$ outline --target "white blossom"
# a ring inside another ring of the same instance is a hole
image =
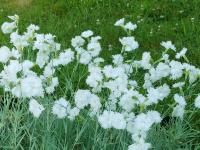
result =
[[[73,47],[80,47],[84,45],[85,41],[81,36],[75,36],[73,39],[72,37],[71,44]]]
[[[35,116],[33,117],[39,118],[39,117],[44,110],[44,107],[40,104],[34,99],[31,99],[29,103],[29,111]]]
[[[164,41],[160,43],[162,47],[163,46],[165,49],[169,50],[167,49],[173,49],[171,50],[176,51],[176,47],[173,45],[171,41],[168,41],[164,42]]]
[[[111,56],[113,57],[113,63],[116,65],[121,65],[122,64],[124,59],[122,55],[120,54],[115,55]]]
[[[74,57],[74,52],[70,49],[69,49],[65,50],[65,51],[60,53],[59,56],[59,58],[53,60],[53,66],[66,65],[71,62],[73,61]]]
[[[187,52],[187,48],[183,48],[180,52],[176,54],[176,59],[180,59],[181,57],[185,56],[186,52]]]
[[[71,120],[74,120],[77,115],[78,117],[80,110],[76,107],[73,108],[68,112],[69,114],[68,118]]]
[[[129,22],[125,24],[127,25],[124,26],[125,29],[133,31],[137,28],[137,25],[135,24],[131,24],[133,23]]]
[[[101,106],[100,100],[99,97],[94,94],[93,94],[88,90],[81,90],[79,89],[75,94],[75,101],[76,107],[79,107],[77,108],[82,109],[87,106],[90,105],[92,113],[94,113],[94,114],[98,112]]]
[[[174,108],[172,114],[172,116],[177,117],[181,117],[179,118],[183,119],[184,111],[186,104],[186,102],[183,96],[178,95],[180,94],[175,94],[174,97],[174,99],[177,104]]]
[[[86,51],[82,53],[81,52],[80,59],[80,63],[85,64],[85,65],[90,63],[92,59],[92,57],[90,53]]]
[[[96,42],[90,42],[89,44],[88,42],[87,49],[89,53],[90,53],[92,57],[94,57],[98,56],[101,50],[101,48],[100,43]]]
[[[120,19],[117,21],[116,21],[114,25],[117,26],[124,26],[124,23],[125,19],[123,18],[121,19]]]
[[[185,84],[185,82],[178,82],[174,84],[171,86],[174,88],[180,88],[184,86]]]
[[[58,78],[56,77],[55,77],[51,79],[51,81],[50,85],[45,88],[46,92],[49,94],[53,93],[55,90],[55,89],[59,84]]]
[[[26,39],[24,35],[20,35],[16,32],[13,32],[13,34],[12,32],[10,36],[11,42],[15,47],[17,50],[22,50],[29,45],[29,44]]]
[[[112,128],[119,129],[125,129],[126,125],[126,122],[123,115],[117,112],[109,111],[105,110],[102,115],[99,116],[98,119],[99,122],[102,127],[106,129],[110,128],[114,127]]]
[[[132,36],[130,37],[124,37],[121,39],[119,39],[119,40],[123,46],[125,51],[129,52],[132,51],[133,51],[139,47],[139,45],[137,41],[134,40],[136,39]]]
[[[1,27],[1,29],[4,34],[8,34],[13,32],[15,28],[16,30],[17,27],[16,22],[4,22]]]
[[[144,139],[141,138],[137,141],[138,142],[128,146],[128,150],[147,150],[151,148],[151,144],[149,143],[145,143]]]
[[[44,96],[44,92],[42,84],[42,80],[39,77],[35,76],[29,76],[21,80],[21,92],[23,97],[35,97]]]
[[[8,47],[4,46],[0,48],[0,63],[7,63],[7,62],[12,55],[10,49]]]
[[[55,101],[52,109],[52,113],[58,117],[58,118],[62,118],[66,117],[68,112],[71,108],[71,106],[68,101],[67,101],[63,98],[58,99],[60,100]]]
[[[178,95],[180,94],[175,94],[174,97],[175,102],[182,106],[185,106],[186,104],[186,102],[183,96]]]
[[[167,84],[163,84],[165,85],[155,88],[151,87],[147,90],[148,92],[147,97],[147,101],[145,103],[146,105],[150,105],[154,103],[157,104],[159,101],[160,99],[161,101],[170,94],[170,89],[168,85]]]
[[[183,73],[183,69],[184,69],[182,64],[180,62],[172,60],[170,63],[171,70],[170,71],[171,77],[174,81],[175,80],[179,78],[182,77]]]
[[[176,105],[173,109],[172,116],[175,117],[180,117],[178,118],[183,119],[184,112],[184,108],[186,108],[180,105]]]
[[[195,107],[200,108],[200,95],[198,95],[195,100]]]
[[[93,35],[93,31],[89,30],[82,32],[81,36],[85,38],[88,38],[92,36]]]

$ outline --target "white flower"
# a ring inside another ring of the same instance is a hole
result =
[[[115,55],[111,56],[113,57],[113,63],[116,65],[121,65],[123,63],[123,59],[124,59],[122,55],[120,54]]]
[[[162,58],[165,62],[166,63],[167,63],[171,60],[169,60],[169,55],[168,54],[164,54],[163,53]]]
[[[60,100],[55,101],[52,109],[52,113],[58,117],[59,118],[63,118],[67,116],[68,111],[70,111],[71,106],[68,101],[67,101],[63,98],[58,99]]]
[[[89,69],[90,75],[87,77],[86,82],[89,86],[95,88],[99,85],[101,84],[103,77],[102,72],[101,74],[101,69],[97,67],[89,67]]]
[[[154,123],[160,123],[162,119],[160,116],[160,115],[161,114],[156,111],[150,111],[146,113],[147,114],[142,113],[136,116],[135,120],[134,118],[133,126],[131,130],[129,130],[130,133],[135,134],[136,138],[138,136],[140,136],[144,135],[144,137],[146,136],[146,132],[149,131],[149,130]]]
[[[152,82],[155,82],[161,79],[170,75],[170,70],[171,72],[169,65],[164,63],[160,62],[157,66],[156,68],[151,68],[149,72],[150,74],[150,78]]]
[[[134,108],[136,103],[136,99],[132,98],[135,96],[136,98],[136,96],[134,91],[129,91],[123,95],[122,96],[120,99],[119,104],[123,109],[129,112]]]
[[[0,48],[0,63],[7,63],[7,62],[12,55],[10,49],[8,47],[4,46]]]
[[[137,25],[135,24],[130,23],[132,22],[128,22],[124,27],[125,29],[133,31],[137,28]]]
[[[139,46],[138,42],[134,40],[136,39],[135,38],[131,36],[132,37],[124,37],[121,39],[119,39],[119,40],[123,46],[125,51],[130,52],[128,51],[132,51],[138,48]]]
[[[89,53],[90,53],[92,57],[94,57],[98,56],[101,50],[101,46],[100,43],[96,42],[90,42],[89,44],[88,42],[87,49]]]
[[[91,38],[90,42],[93,43],[98,43],[99,40],[103,38],[99,36],[94,36],[96,37],[91,37]]]
[[[174,84],[171,86],[174,88],[180,88],[184,86],[185,84],[185,82],[178,82]]]
[[[178,106],[174,107],[172,114],[173,117],[180,117],[178,118],[183,119],[184,112],[184,108],[186,107],[180,105],[176,105]]]
[[[184,69],[182,64],[180,62],[172,60],[169,65],[170,65],[171,69],[170,71],[171,77],[174,81],[175,80],[181,77],[182,77],[183,73],[183,69]]]
[[[57,77],[55,77],[51,79],[51,82],[49,86],[45,88],[46,92],[49,94],[53,93],[55,91],[55,87],[58,86],[59,82]]]
[[[99,97],[94,94],[91,94],[89,98],[89,103],[91,108],[92,114],[91,112],[92,115],[95,114],[100,110],[101,106],[100,100]]]
[[[111,66],[113,65],[106,65],[105,67],[104,65],[103,72],[107,78],[116,78],[117,76],[118,71]]]
[[[17,50],[13,48],[11,52],[12,53],[12,57],[16,57],[14,58],[19,59],[21,56],[20,52]]]
[[[80,47],[84,45],[85,41],[81,36],[75,36],[73,39],[72,37],[71,44],[73,47]]]
[[[98,66],[99,64],[104,62],[105,61],[102,57],[98,57],[94,59],[93,62],[95,64]]]
[[[128,82],[127,77],[128,79],[127,75],[124,74],[120,76],[120,74],[116,74],[116,76],[117,78],[113,80],[109,80],[108,82],[104,82],[104,85],[103,86],[109,89],[111,90],[109,91],[112,91],[117,97],[121,96],[122,93],[127,90]]]
[[[128,150],[147,150],[151,148],[151,144],[149,143],[145,143],[144,139],[140,138],[137,142],[133,144],[128,146]]]
[[[149,73],[145,73],[144,78],[144,82],[143,87],[144,89],[148,89],[152,87],[153,85],[152,84],[152,80],[151,82]]]
[[[8,34],[13,32],[13,30],[17,28],[17,26],[15,22],[10,22],[12,23],[8,22],[4,22],[1,27],[1,29],[4,34]]]
[[[50,34],[36,34],[36,40],[34,42],[33,46],[33,50],[38,50],[37,54],[36,63],[37,64],[38,64],[40,68],[43,68],[45,64],[48,64],[50,60],[50,57],[52,53],[56,53],[56,55],[58,51],[60,51],[61,44],[60,46],[60,44],[55,42],[54,39],[56,37]]]
[[[100,109],[101,105],[99,97],[94,94],[93,94],[88,90],[78,90],[75,94],[75,102],[76,106],[80,109],[82,109],[86,106],[90,105],[92,113],[92,114],[96,114]]]
[[[75,47],[75,50],[77,53],[77,57],[80,57],[78,55],[79,55],[87,50],[83,49],[85,48],[79,47]]]
[[[60,53],[59,58],[58,59],[54,59],[53,62],[53,66],[64,65],[66,65],[73,61],[74,57],[74,52],[70,49],[65,50],[64,52]]]
[[[0,73],[1,84],[5,86],[10,89],[10,87],[13,83],[14,85],[18,83],[19,79],[18,81],[17,73],[22,70],[22,65],[16,60],[11,60],[8,66],[4,66],[4,70]]]
[[[151,56],[149,52],[144,52],[142,56],[141,66],[145,69],[150,69],[151,67],[150,60],[151,62]]]
[[[151,121],[155,123],[159,123],[163,120],[162,119],[159,112],[155,111],[148,111],[148,113],[147,113],[149,118],[151,118]]]
[[[112,128],[112,127],[116,129],[125,129],[126,125],[126,122],[123,115],[121,113],[110,111],[105,110],[98,118],[98,120],[101,126],[105,129]]]
[[[43,110],[44,112],[44,107],[40,104],[34,99],[31,99],[29,103],[29,110],[34,116],[34,117],[38,118],[42,112]]]
[[[15,47],[17,50],[23,50],[23,48],[28,46],[29,44],[26,38],[24,37],[26,36],[20,35],[16,32],[14,32],[10,35],[11,41],[11,42]]]
[[[200,108],[200,95],[198,95],[195,100],[195,107]]]
[[[186,101],[185,101],[184,97],[180,96],[179,94],[175,94],[174,96],[174,100],[175,100],[177,104],[176,107],[174,107],[172,114],[172,116],[177,117],[181,117],[179,118],[183,119],[184,111],[186,105]]]
[[[82,109],[89,104],[90,100],[91,94],[89,90],[78,90],[75,94],[75,100],[76,106],[80,109]]]
[[[69,112],[69,116],[67,117],[71,120],[74,120],[77,115],[78,117],[78,115],[80,111],[77,107],[72,108]]]
[[[124,26],[124,23],[125,19],[123,18],[121,19],[120,19],[117,21],[116,21],[114,25],[117,26]]]
[[[10,16],[8,16],[8,18],[15,22],[18,22],[19,18],[19,16],[15,14],[16,15]]]
[[[180,59],[181,57],[185,56],[186,52],[187,52],[187,48],[183,48],[180,52],[176,54],[176,59]]]
[[[112,121],[112,124],[113,128],[118,129],[125,129],[126,127],[126,122],[124,117],[121,113],[115,112],[113,116],[111,117]]]
[[[176,51],[176,47],[173,45],[171,41],[169,41],[163,42],[165,41],[161,42],[161,46],[165,47],[164,48],[168,50],[169,49],[173,49],[171,50]]]
[[[28,60],[24,60],[22,63],[22,67],[23,75],[26,76],[32,76],[30,75],[35,76],[36,76],[36,73],[31,70],[31,69],[34,65],[34,63]]]
[[[135,63],[137,63],[144,69],[150,69],[151,68],[151,64],[150,63],[151,57],[150,52],[144,52],[142,56],[142,60],[137,62]]]
[[[31,30],[32,32],[36,31],[40,29],[39,26],[32,24],[28,26],[27,29],[30,33]]]
[[[41,68],[43,68],[45,64],[49,61],[49,54],[48,53],[50,52],[40,51],[37,53],[36,64]]]
[[[16,86],[12,88],[11,92],[14,96],[19,97],[21,97],[21,89],[20,85],[16,85]]]
[[[107,129],[112,127],[112,123],[111,120],[112,122],[110,112],[105,110],[102,115],[101,114],[98,118],[98,121],[104,129]]]
[[[195,82],[197,80],[200,75],[200,69],[195,67],[196,66],[193,66],[187,63],[184,63],[183,65],[184,69],[188,72],[186,73],[189,73],[189,83],[191,84]]]
[[[25,97],[30,97],[43,96],[44,94],[42,84],[42,82],[40,78],[36,76],[29,76],[21,80],[21,86],[22,96]]]
[[[129,84],[133,87],[138,87],[138,85],[137,81],[133,80],[129,80]]]
[[[34,63],[29,60],[24,60],[22,64],[22,68],[25,72],[26,71],[30,69],[34,66]]]
[[[147,91],[148,91],[146,105],[150,105],[154,103],[156,103],[154,104],[158,103],[159,100],[162,100],[169,95],[170,91],[170,89],[168,85],[166,84],[162,85],[164,86],[160,86],[157,88],[150,87]]]
[[[82,32],[81,36],[85,38],[88,38],[92,36],[93,35],[93,31],[89,30]]]
[[[55,68],[53,67],[51,63],[50,63],[46,65],[43,72],[44,77],[47,78],[52,77],[55,72]]]
[[[31,25],[27,27],[27,32],[24,33],[24,35],[25,39],[29,42],[32,42],[35,37],[36,33],[35,33],[38,29],[39,31],[39,26],[32,24]]]
[[[175,102],[182,106],[185,106],[186,104],[186,102],[183,96],[178,95],[180,94],[175,94],[174,96],[174,100],[177,101]]]
[[[85,65],[89,63],[90,63],[90,62],[92,58],[91,54],[87,51],[84,51],[84,52],[80,54],[80,63],[85,64]]]

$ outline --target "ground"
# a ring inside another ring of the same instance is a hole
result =
[[[150,51],[155,58],[161,54],[162,49],[159,42],[170,40],[175,44],[178,50],[184,47],[188,47],[188,58],[191,63],[199,67],[200,65],[200,1],[198,0],[106,0],[23,0],[0,0],[0,24],[7,20],[8,15],[18,14],[20,17],[20,31],[24,31],[25,27],[31,23],[36,24],[40,26],[40,32],[51,33],[57,36],[57,41],[61,42],[63,49],[69,47],[71,38],[79,34],[85,30],[90,29],[103,38],[102,43],[104,51],[101,55],[109,61],[109,57],[113,54],[119,52],[120,45],[118,41],[119,37],[125,34],[113,25],[117,19],[123,18],[135,22],[138,26],[135,35],[140,44],[140,48],[136,51],[135,58],[140,57],[143,51]],[[0,149],[92,149],[126,149],[131,142],[130,138],[126,133],[115,131],[103,131],[95,121],[85,122],[81,119],[76,123],[70,123],[65,120],[59,121],[55,119],[43,118],[39,121],[30,119],[30,114],[23,114],[24,110],[20,109],[23,104],[19,104],[19,107],[11,111],[8,107],[2,106],[8,110],[0,113]],[[183,122],[177,121],[171,121],[161,126],[157,126],[150,132],[149,141],[154,145],[156,150],[169,149],[199,149],[199,132],[195,127],[199,127],[199,118],[193,114],[187,117]],[[8,38],[0,32],[0,46],[8,44]],[[190,120],[195,120],[192,125]],[[109,51],[110,45],[113,50]],[[22,115],[26,116],[22,119]]]

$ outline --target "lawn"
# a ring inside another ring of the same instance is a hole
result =
[[[70,47],[71,38],[81,34],[81,32],[90,29],[97,35],[102,37],[101,43],[103,51],[101,55],[109,64],[111,56],[120,52],[120,48],[119,37],[125,36],[123,31],[113,26],[119,18],[125,18],[137,24],[138,27],[134,34],[137,40],[140,44],[139,48],[135,51],[135,58],[139,59],[144,51],[150,51],[154,58],[158,58],[162,51],[160,42],[171,40],[176,46],[178,51],[184,47],[188,48],[187,56],[191,64],[200,67],[200,0],[0,0],[0,24],[8,20],[7,16],[17,14],[20,18],[19,24],[20,32],[24,32],[26,27],[31,23],[38,25],[40,28],[39,33],[51,33],[56,36],[56,40],[62,44],[61,49]],[[28,101],[16,101],[1,90],[0,105],[0,149],[25,149],[36,150],[34,149],[60,150],[64,149],[68,150],[119,150],[126,149],[131,143],[130,135],[124,131],[111,129],[103,130],[96,120],[89,117],[83,117],[85,112],[76,121],[72,122],[66,119],[58,119],[51,115],[50,107],[39,119],[34,119],[28,111]],[[166,118],[158,125],[153,126],[146,140],[151,143],[154,150],[174,150],[178,149],[187,150],[200,149],[200,123],[199,118],[200,114],[200,110],[194,109],[192,112],[188,111],[185,117],[182,121],[178,119]],[[59,75],[63,80],[63,86],[67,83],[66,89],[62,89],[65,94],[76,89],[77,86],[82,88],[87,86],[83,84],[77,84],[77,78],[81,78],[84,73],[78,70],[73,77],[73,82],[69,78],[71,74],[70,71],[74,69],[72,67],[63,70]],[[51,106],[47,105],[53,102],[53,98],[62,94],[61,90],[54,95],[48,96],[44,98],[46,108]],[[7,37],[0,31],[0,47],[4,45],[11,45]],[[193,91],[200,91],[198,85]],[[84,75],[81,81],[85,79]]]

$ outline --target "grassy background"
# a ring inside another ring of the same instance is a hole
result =
[[[61,42],[64,48],[69,46],[71,38],[85,30],[89,29],[93,30],[97,34],[103,37],[102,44],[104,47],[105,51],[108,49],[108,45],[112,45],[115,54],[119,48],[118,38],[124,34],[121,30],[113,26],[114,22],[120,18],[124,17],[128,20],[132,21],[138,24],[138,28],[135,33],[136,37],[140,44],[140,48],[137,53],[138,55],[145,50],[152,51],[154,55],[160,55],[161,48],[159,43],[164,40],[172,40],[176,45],[178,50],[183,47],[187,47],[189,50],[189,59],[195,64],[200,65],[199,55],[200,57],[200,11],[199,13],[200,4],[200,0],[120,0],[43,0],[0,0],[1,3],[0,8],[0,23],[6,21],[8,15],[18,14],[20,17],[20,26],[22,30],[31,23],[38,24],[41,28],[40,32],[55,34],[59,42]],[[4,45],[7,40],[0,32],[0,45]],[[109,56],[108,53],[104,52],[104,56]]]
[[[102,44],[104,51],[102,55],[108,62],[111,54],[120,52],[118,38],[124,35],[122,31],[113,26],[114,22],[120,18],[125,18],[138,24],[138,28],[135,35],[140,44],[140,48],[136,52],[136,57],[140,57],[143,51],[151,51],[154,57],[158,57],[161,53],[162,49],[160,45],[160,41],[172,40],[179,49],[186,46],[189,50],[188,57],[192,64],[200,67],[200,1],[198,0],[106,0],[0,0],[0,24],[7,20],[8,15],[18,14],[20,17],[20,30],[23,31],[31,22],[40,26],[40,32],[56,34],[57,41],[61,42],[63,48],[69,47],[71,38],[85,30],[89,29],[93,30],[96,34],[102,36]],[[93,120],[78,118],[76,122],[71,123],[66,120],[58,120],[50,115],[43,114],[39,120],[33,119],[31,115],[27,113],[27,104],[25,103],[11,105],[11,100],[8,98],[5,104],[1,105],[0,118],[0,149],[78,149],[113,150],[120,149],[126,149],[129,144],[131,144],[130,135],[121,131],[102,130],[97,123]],[[193,113],[189,113],[183,122],[177,121],[169,122],[169,125],[160,126],[155,126],[150,132],[148,141],[152,143],[154,149],[159,150],[167,149],[171,150],[180,149],[200,149],[199,145],[200,141],[199,128],[199,113],[196,109]],[[0,32],[0,46],[9,44],[9,39]],[[113,50],[109,51],[108,45],[112,45]],[[48,98],[49,103],[53,101]]]

